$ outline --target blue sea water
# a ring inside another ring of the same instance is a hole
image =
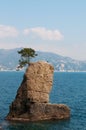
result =
[[[50,102],[53,103],[61,103],[65,104],[69,106],[71,110],[71,115],[70,119],[66,120],[56,121],[49,121],[33,122],[25,123],[11,122],[5,121],[5,118],[7,114],[9,111],[9,106],[14,99],[16,95],[17,90],[23,78],[23,72],[0,72],[0,130],[2,129],[3,130],[86,130],[86,73],[82,72],[84,73],[68,73],[64,72],[64,73],[59,72],[55,72],[54,75],[53,87],[51,92],[50,95]]]

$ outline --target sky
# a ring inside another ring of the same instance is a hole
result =
[[[67,56],[78,60],[86,60],[86,0],[0,0],[0,49],[9,49],[21,47],[29,47],[39,51],[53,52],[63,56]]]

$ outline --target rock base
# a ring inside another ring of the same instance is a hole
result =
[[[6,118],[7,120],[20,121],[32,121],[47,120],[55,120],[68,119],[70,116],[70,110],[66,105],[62,104],[56,104],[40,103],[34,103],[27,106],[27,111],[24,113],[17,113],[17,111],[15,110],[11,111]]]

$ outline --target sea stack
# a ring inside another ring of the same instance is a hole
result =
[[[6,118],[7,120],[22,121],[35,121],[44,120],[61,119],[66,119],[70,117],[70,108],[63,104],[50,104],[49,99],[49,95],[52,88],[53,80],[53,74],[54,70],[53,66],[48,63],[43,61],[38,61],[40,62],[30,63],[30,64],[26,71],[24,75],[23,80],[17,92],[15,99],[10,106],[10,109],[8,114]]]

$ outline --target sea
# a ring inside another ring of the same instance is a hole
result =
[[[10,122],[5,120],[5,118],[9,111],[9,107],[12,102],[15,98],[17,91],[20,85],[23,78],[24,72],[16,71],[6,71],[8,72],[2,71],[4,72],[0,72],[0,130],[86,130],[86,72],[54,72],[53,85],[50,95],[50,102],[54,104],[65,104],[70,107],[71,113],[71,115],[69,119],[65,120],[57,120],[33,122]]]

